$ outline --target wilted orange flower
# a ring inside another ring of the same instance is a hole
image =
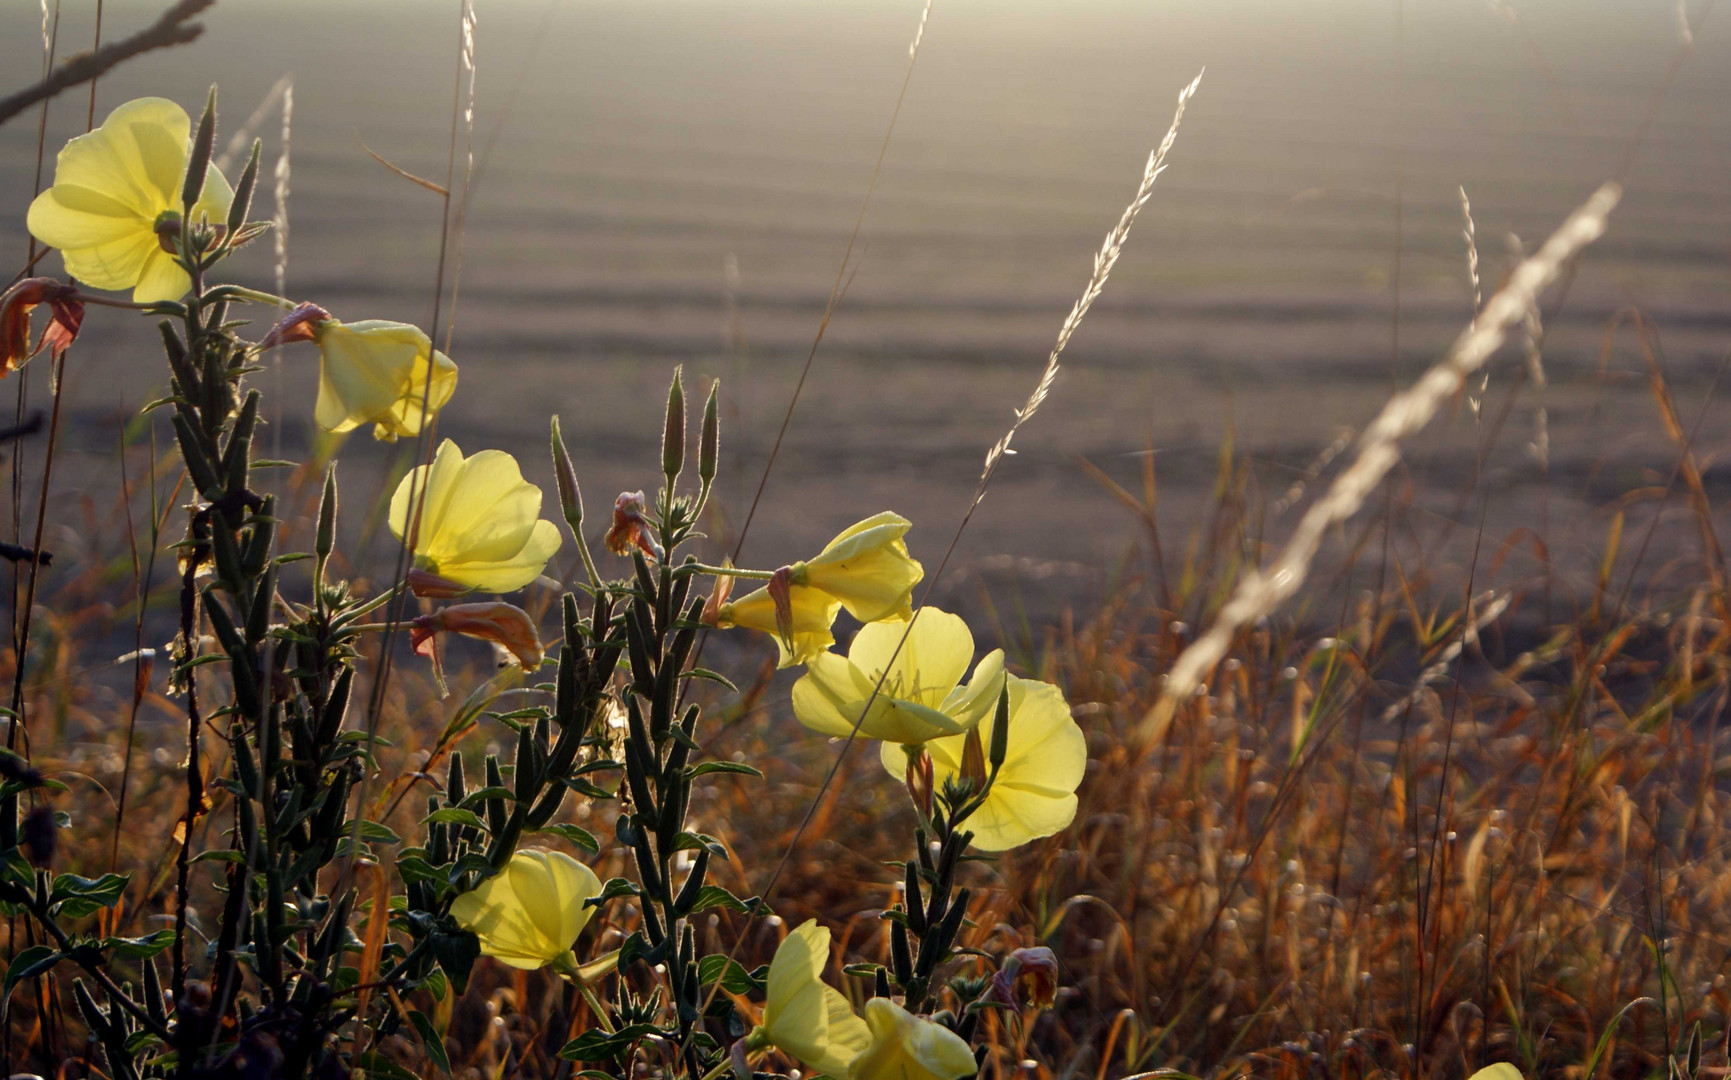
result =
[[[612,524],[605,536],[605,543],[609,551],[616,555],[628,555],[634,546],[643,551],[646,557],[656,558],[656,551],[650,536],[645,514],[646,504],[644,491],[622,493],[617,497],[614,508]]]
[[[451,605],[413,619],[409,636],[414,651],[433,660],[436,672],[443,674],[433,637],[441,630],[495,643],[511,652],[525,671],[533,671],[541,665],[544,653],[534,622],[522,609],[501,600]]]
[[[47,347],[57,359],[77,336],[84,314],[84,304],[75,287],[48,276],[23,279],[0,295],[0,376],[9,373]],[[33,349],[29,344],[31,316],[35,308],[45,303],[51,306],[51,318]]]

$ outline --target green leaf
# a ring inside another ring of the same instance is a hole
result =
[[[452,932],[436,931],[430,937],[430,947],[439,966],[447,975],[454,990],[460,995],[464,990],[473,965],[480,954],[480,944],[476,935],[467,931]]]
[[[397,860],[397,868],[405,883],[430,882],[438,882],[443,883],[446,879],[442,869],[434,867],[423,858],[417,855],[404,855]]]
[[[0,1008],[6,1003],[12,990],[17,983],[49,971],[62,959],[62,953],[47,945],[36,945],[19,952],[8,967],[3,981],[0,985]]]
[[[609,900],[622,895],[641,896],[641,890],[639,886],[628,879],[620,877],[615,877],[606,882],[600,895],[586,900],[584,906],[598,906],[605,903]]]
[[[473,827],[486,831],[486,823],[471,810],[455,807],[447,807],[434,812],[423,820],[422,824],[436,823],[445,824],[455,824]]]
[[[664,1033],[655,1025],[639,1023],[622,1026],[611,1034],[596,1027],[577,1037],[560,1050],[559,1057],[566,1060],[579,1061],[601,1061],[618,1059],[645,1037]]]
[[[599,853],[599,843],[591,833],[573,824],[559,823],[549,825],[534,831],[541,833],[549,833],[560,837],[570,843],[594,853]]]
[[[111,906],[118,901],[129,880],[127,876],[116,874],[105,874],[100,878],[93,880],[70,874],[62,874],[55,878],[49,898],[51,906],[57,906],[59,913],[69,918],[79,918]]]
[[[369,1051],[359,1056],[354,1063],[363,1067],[369,1076],[374,1075],[393,1078],[391,1080],[424,1080],[420,1076],[401,1065],[391,1061],[374,1052]]]
[[[456,805],[460,808],[469,809],[479,806],[488,800],[494,798],[502,798],[513,802],[517,799],[513,788],[501,786],[490,786],[482,788],[470,793]]]
[[[162,929],[147,935],[139,937],[111,937],[101,940],[98,947],[105,950],[112,949],[116,956],[134,959],[147,959],[159,954],[171,945],[175,938],[175,932],[170,929]]]
[[[718,839],[706,834],[683,831],[676,836],[671,851],[706,849],[717,858],[727,859],[727,851]]]
[[[231,849],[214,849],[202,852],[192,858],[189,864],[196,864],[204,862],[244,863],[246,859],[244,853]]]
[[[599,800],[607,800],[614,798],[614,793],[585,780],[575,777],[566,777],[561,781],[569,789],[587,798]]]
[[[710,773],[722,773],[743,774],[761,778],[765,775],[759,770],[744,763],[718,760],[710,760],[686,767],[687,778],[695,778]]]
[[[368,820],[362,820],[359,824],[359,833],[362,840],[368,842],[393,845],[401,843],[401,839],[394,831],[382,824]]]
[[[450,1063],[444,1046],[443,1039],[430,1019],[419,1010],[410,1010],[410,1019],[420,1036],[428,1055],[441,1070],[448,1075],[451,1073]]]
[[[766,988],[737,962],[721,954],[712,954],[701,959],[699,963],[699,980],[704,985],[709,985],[719,978],[723,989],[735,994],[763,993]]]
[[[720,684],[733,693],[738,693],[738,688],[730,680],[714,671],[702,668],[693,668],[681,673],[680,678],[696,678],[715,682]]]
[[[753,897],[742,901],[725,888],[717,885],[705,885],[700,891],[697,899],[690,910],[692,914],[711,908],[719,907],[731,911],[747,914],[757,913],[762,914],[763,903],[760,897]]]

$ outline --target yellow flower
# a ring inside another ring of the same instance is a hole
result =
[[[1493,1064],[1472,1074],[1469,1080],[1525,1080],[1516,1066],[1505,1062]]]
[[[939,1024],[913,1016],[886,998],[871,998],[865,1005],[865,1019],[871,1038],[868,1048],[852,1061],[846,1080],[954,1080],[973,1075],[977,1068],[973,1052],[961,1037]]]
[[[820,980],[830,955],[830,932],[812,920],[801,925],[782,942],[772,960],[768,977],[768,994],[762,1022],[752,1033],[747,1044],[752,1050],[770,1044],[797,1058],[815,1071],[836,1078],[846,1078],[849,1063],[871,1043],[867,1025],[854,1014],[846,998]]]
[[[834,642],[832,627],[842,603],[829,595],[811,588],[786,587],[785,607],[779,611],[774,588],[766,587],[748,594],[738,600],[719,604],[712,615],[714,624],[722,628],[737,626],[761,630],[772,635],[778,647],[778,666],[783,668],[807,662],[814,657],[823,655],[826,648]]]
[[[982,806],[968,818],[964,827],[974,832],[973,846],[985,851],[1002,851],[1060,831],[1073,821],[1078,807],[1075,792],[1084,775],[1087,757],[1086,739],[1057,686],[1012,676],[1009,680],[1010,723],[1003,764]],[[923,745],[932,758],[936,789],[961,769],[965,737],[957,736],[930,740]],[[897,747],[886,743],[881,749],[881,761],[893,777],[901,778],[907,766],[907,756]],[[996,711],[995,692],[978,732],[982,748],[990,746]]]
[[[995,649],[977,664],[972,680],[961,685],[974,651],[973,638],[962,618],[927,606],[914,618],[911,628],[905,623],[872,623],[860,629],[846,657],[825,651],[807,659],[808,672],[792,687],[792,702],[797,719],[808,728],[826,735],[848,736],[887,668],[888,675],[858,731],[861,736],[884,740],[889,744],[917,744],[943,736],[958,736],[980,723],[993,709],[1003,680],[1003,652]],[[898,642],[902,646],[890,662]]]
[[[180,299],[190,287],[190,277],[160,243],[156,225],[163,214],[181,212],[181,193],[189,152],[190,118],[178,104],[149,96],[116,107],[97,130],[71,140],[58,154],[54,185],[36,197],[26,217],[29,230],[39,241],[61,251],[68,274],[91,287],[110,290],[132,289],[135,303]],[[233,191],[213,164],[208,171],[201,198],[193,210],[194,221],[205,215],[215,224],[225,222]]]
[[[558,970],[575,969],[574,942],[594,912],[584,901],[601,894],[601,881],[587,866],[560,852],[526,849],[516,852],[505,867],[468,892],[457,897],[449,910],[458,923],[478,936],[482,953],[515,968],[532,970],[551,964]]]
[[[842,607],[863,623],[910,618],[912,589],[924,574],[921,564],[909,556],[903,537],[912,524],[893,512],[883,512],[857,523],[838,535],[814,559],[786,567],[786,607],[779,613],[773,588],[762,588],[718,609],[718,625],[748,627],[776,635],[782,668],[795,665],[823,652],[834,641],[831,626]]]
[[[457,380],[457,366],[441,352],[433,350],[429,336],[413,325],[381,320],[367,320],[351,323],[331,319],[318,322],[312,332],[320,352],[320,382],[314,417],[322,429],[343,433],[373,422],[375,439],[389,442],[419,433],[426,418],[435,415],[453,396]],[[429,355],[431,359],[432,385],[428,387]]]
[[[542,495],[539,488],[523,479],[515,458],[499,450],[486,450],[466,458],[453,441],[443,440],[430,467],[418,467],[401,481],[391,501],[389,523],[395,536],[403,537],[407,529],[412,488],[422,510],[414,551],[416,567],[465,586],[496,593],[512,591],[535,581],[561,545],[561,535],[554,523],[539,518]]]
[[[903,538],[912,524],[895,513],[886,511],[857,523],[835,537],[815,559],[792,565],[792,583],[796,590],[804,586],[830,595],[862,623],[911,617],[911,591],[924,574],[921,564],[910,557]]]

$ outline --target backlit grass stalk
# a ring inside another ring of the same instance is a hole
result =
[[[1568,218],[1537,253],[1517,267],[1504,287],[1486,304],[1480,318],[1459,337],[1446,355],[1411,388],[1392,398],[1362,436],[1353,462],[1305,513],[1282,552],[1267,569],[1249,571],[1208,630],[1180,655],[1167,676],[1164,693],[1137,730],[1144,745],[1160,740],[1180,703],[1190,696],[1227,651],[1236,632],[1273,610],[1300,588],[1327,529],[1353,515],[1399,459],[1399,442],[1425,426],[1444,402],[1501,346],[1510,327],[1527,316],[1543,289],[1556,279],[1564,264],[1604,233],[1608,215],[1621,197],[1621,188],[1612,182],[1603,186]]]

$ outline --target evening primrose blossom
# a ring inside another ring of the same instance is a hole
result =
[[[947,736],[959,737],[985,719],[994,707],[1003,682],[1003,651],[995,650],[981,659],[968,683],[961,683],[974,653],[974,640],[964,621],[955,615],[925,606],[911,623],[871,623],[859,630],[846,656],[823,651],[807,659],[807,672],[792,688],[792,706],[800,723],[824,735],[849,737],[869,699],[871,708],[857,728],[860,736],[908,746]]]
[[[522,848],[513,855],[506,866],[452,902],[450,912],[460,925],[478,935],[482,955],[492,956],[510,967],[531,970],[550,965],[560,972],[576,972],[576,960],[571,948],[596,909],[585,902],[602,894],[602,883],[590,868],[561,852]]]
[[[313,333],[320,352],[320,380],[314,420],[324,429],[338,434],[372,422],[374,438],[393,443],[399,436],[418,436],[426,420],[440,411],[453,397],[457,379],[457,366],[443,353],[433,349],[429,337],[416,326],[382,320],[365,320],[347,324],[333,319],[319,324]]]
[[[886,998],[877,997],[866,1001],[865,1021],[870,1033],[870,1045],[852,1061],[846,1080],[959,1080],[977,1072],[977,1064],[968,1043],[953,1031],[932,1021],[916,1017]]]
[[[445,354],[434,349],[428,335],[413,325],[384,320],[364,320],[345,324],[314,303],[301,304],[275,326],[257,346],[259,351],[299,341],[314,341],[320,352],[320,380],[313,418],[322,429],[341,434],[371,422],[375,439],[387,442],[419,434],[426,420],[434,416],[453,398],[457,380],[457,367]]]
[[[452,440],[442,441],[431,466],[418,467],[401,481],[391,501],[389,523],[398,539],[407,533],[412,494],[422,509],[414,546],[415,567],[457,585],[499,594],[520,588],[535,580],[562,544],[560,532],[552,522],[539,518],[542,496],[539,488],[523,479],[516,459],[501,450],[485,450],[466,458]]]
[[[831,628],[841,608],[865,624],[910,618],[912,589],[924,574],[921,564],[910,557],[903,538],[912,524],[900,515],[885,511],[855,524],[836,536],[815,558],[785,567],[769,585],[716,609],[717,626],[744,626],[776,635],[782,667],[794,666],[822,653],[834,640]]]
[[[789,934],[779,946],[771,962],[767,983],[767,998],[762,1023],[747,1036],[747,1050],[757,1050],[771,1045],[793,1056],[817,1072],[837,1079],[846,1077],[850,1063],[871,1043],[868,1025],[854,1014],[845,996],[821,981],[821,974],[830,957],[830,932],[811,919]]]
[[[35,198],[28,211],[27,228],[41,243],[61,251],[68,275],[90,287],[107,290],[133,289],[133,301],[143,304],[180,299],[191,287],[191,279],[162,241],[158,227],[177,232],[191,133],[190,117],[176,102],[148,96],[128,102],[113,110],[98,129],[70,140],[57,156],[54,184]],[[215,165],[211,165],[192,218],[224,222],[234,193]]]
[[[1072,822],[1077,812],[1076,790],[1084,776],[1087,758],[1086,740],[1058,687],[1048,683],[1008,676],[1009,719],[1005,759],[981,806],[967,820],[966,827],[974,833],[973,845],[983,851],[1003,851],[1062,830]],[[950,736],[923,743],[933,763],[936,788],[961,771],[967,736]],[[886,743],[879,749],[883,766],[899,779],[907,768],[907,756],[899,747]],[[996,718],[993,708],[979,724],[978,739],[989,747]]]

